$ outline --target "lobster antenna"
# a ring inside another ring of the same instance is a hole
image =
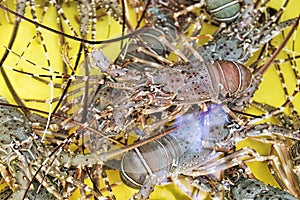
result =
[[[0,8],[22,19],[42,28],[60,35],[62,35],[68,38],[79,41],[84,43],[93,44],[103,44],[115,42],[132,37],[133,36],[141,33],[145,31],[145,29],[143,28],[138,29],[131,32],[126,35],[119,37],[111,39],[105,40],[96,41],[92,40],[88,40],[74,36],[70,35],[65,33],[51,28],[44,25],[40,23],[30,19],[8,8],[7,7],[0,4]]]
[[[272,56],[263,67],[259,68],[255,73],[255,74],[259,74],[259,76],[260,76],[265,73],[265,72],[274,61],[277,56],[281,51],[288,41],[293,33],[296,29],[298,26],[300,18],[300,14],[296,19],[296,20],[293,25],[291,29],[286,36],[283,41],[276,50]]]

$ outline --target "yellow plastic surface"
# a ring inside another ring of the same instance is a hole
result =
[[[26,72],[50,75],[51,73],[32,65],[24,59],[19,60],[19,57],[10,53],[3,67],[11,83],[19,96],[24,99],[46,100],[57,97],[61,94],[62,89],[51,89],[52,87],[35,79],[31,76],[27,76],[18,72],[12,71],[9,67]],[[25,52],[22,57],[27,59],[39,66],[48,66],[44,51],[40,39],[33,38],[36,32],[36,27],[28,22],[22,21],[12,50],[16,53],[20,55]],[[276,107],[280,106],[284,103],[285,99],[281,84],[275,69],[272,67],[266,72],[263,82],[255,95],[254,99],[262,103],[267,103]],[[62,49],[62,45],[58,43],[60,37],[56,34],[42,29],[42,33],[47,49],[49,57],[51,70],[63,72]],[[121,26],[111,18],[106,15],[98,19],[96,40],[103,40],[116,37],[121,35]],[[0,9],[0,56],[1,58],[9,42],[14,25],[8,21],[14,21],[14,16]],[[169,184],[164,186],[158,186],[152,194],[150,199],[189,199],[173,185]],[[259,163],[255,162],[249,164],[255,175],[267,184],[278,185],[271,175],[265,163]],[[63,7],[65,14],[70,21],[75,30],[78,30],[78,24],[76,20],[78,16],[75,2],[71,2]],[[252,140],[246,140],[238,143],[238,149],[247,146],[251,146],[263,155],[269,155],[269,146]],[[299,8],[300,4],[298,0],[291,0],[283,14],[282,20],[288,19],[292,17],[296,17],[299,13]],[[135,191],[123,185],[112,187],[117,199],[129,199]],[[56,19],[57,14],[54,8],[50,6],[42,23],[54,29],[58,30]],[[286,81],[290,94],[297,82],[291,74],[290,63],[281,65]],[[106,45],[97,45],[97,47],[102,47],[105,54],[112,59],[116,57],[120,48],[120,42]],[[69,49],[68,52],[72,64],[74,65],[76,59],[79,46],[79,42],[67,39]],[[29,107],[42,110],[48,112],[54,109],[55,104],[35,102],[31,101],[24,104]],[[1,75],[0,76],[0,95],[6,97],[13,105],[15,102]],[[109,171],[109,177],[111,183],[120,183],[120,179],[117,171]],[[272,0],[268,5],[278,9],[284,0]],[[296,41],[296,55],[299,55],[300,49],[300,33],[296,37],[291,39]],[[274,40],[273,44],[278,46],[283,37],[280,35]],[[11,10],[15,10],[14,1],[6,1]],[[25,17],[32,19],[30,12],[29,6],[27,6]],[[42,8],[36,8],[39,20],[42,12]],[[65,33],[72,34],[66,25],[63,25]],[[285,49],[292,50],[292,42],[290,41]],[[300,103],[294,103],[299,114],[300,112]],[[297,95],[293,102],[300,102],[300,95]],[[284,52],[280,54],[279,58],[287,58]],[[53,83],[61,83],[61,79],[54,79]],[[71,199],[77,199],[80,193],[76,193]],[[131,22],[136,21],[132,11]],[[37,5],[43,5],[41,1],[35,1]],[[256,114],[254,109],[248,111]],[[210,30],[206,30],[203,32],[210,32]],[[30,47],[26,47],[31,42]],[[300,64],[297,60],[298,67]],[[199,196],[205,197],[204,193],[203,195]],[[2,6],[5,3],[1,2]],[[288,28],[285,33],[289,30]]]

